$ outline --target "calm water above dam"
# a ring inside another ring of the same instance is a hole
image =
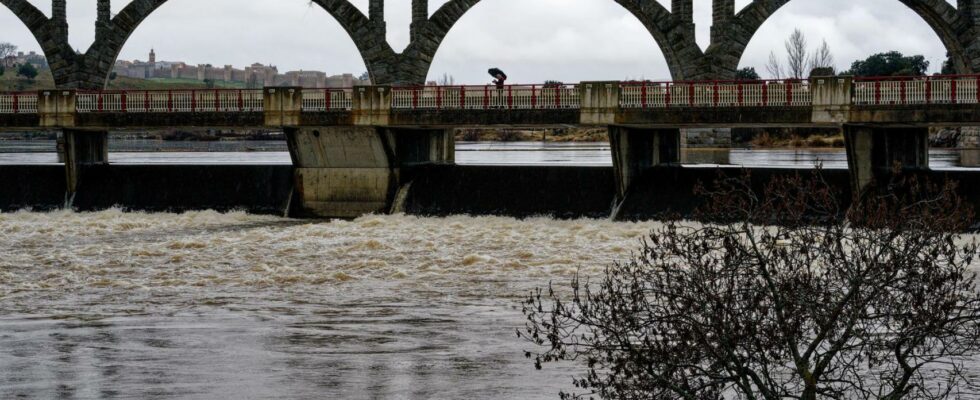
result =
[[[152,140],[128,140],[111,142],[110,162],[125,164],[290,164],[290,158],[284,142],[258,141],[224,142],[168,142]],[[458,164],[471,165],[583,165],[612,166],[610,147],[605,143],[480,142],[459,142],[457,146],[456,159]],[[694,149],[685,151],[683,162],[700,167],[725,166],[808,168],[820,162],[825,168],[846,169],[846,156],[843,149]],[[48,164],[57,162],[54,141],[0,141],[0,164]],[[932,168],[941,170],[980,168],[980,150],[932,149],[929,154]]]

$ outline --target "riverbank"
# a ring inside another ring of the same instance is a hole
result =
[[[567,128],[545,129],[472,129],[463,128],[457,129],[455,135],[456,141],[467,142],[541,142],[566,143],[572,142],[585,143],[608,143],[608,131],[603,128]]]
[[[456,129],[456,141],[469,142],[481,141],[500,142],[509,142],[590,143],[608,143],[608,133],[606,128],[572,128],[538,129],[500,129],[496,128],[480,129]],[[731,134],[734,140],[731,145],[736,148],[777,149],[790,148],[844,148],[844,138],[842,134],[829,130],[796,131],[790,130],[770,133],[764,130],[743,132],[736,129]]]

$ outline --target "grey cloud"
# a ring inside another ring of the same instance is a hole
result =
[[[514,82],[540,82],[549,78],[565,81],[636,78],[669,79],[664,57],[649,34],[635,18],[611,0],[485,0],[473,8],[450,33],[436,57],[429,77],[453,74],[459,83],[485,83],[485,68],[496,65],[506,70]],[[366,70],[350,38],[328,14],[305,0],[171,0],[139,27],[120,55],[125,59],[144,59],[153,46],[161,59],[201,63],[245,65],[254,62],[278,64],[280,70],[317,69],[332,73],[351,72],[357,74]],[[741,65],[762,68],[771,50],[782,50],[782,43],[794,28],[800,27],[814,44],[827,39],[841,68],[871,53],[892,50],[925,55],[937,70],[945,58],[945,50],[935,33],[915,14],[895,0],[798,0],[790,2],[762,27],[748,47]],[[70,0],[69,9],[72,45],[84,51],[94,38],[95,0]],[[410,0],[387,0],[388,41],[399,50],[409,43]],[[0,40],[13,42],[28,51],[40,48],[30,34],[8,10],[0,8]],[[706,48],[710,30],[710,0],[694,0],[699,44]],[[50,0],[32,0],[41,9],[49,13]],[[354,4],[366,13],[368,0],[353,0]],[[434,11],[447,0],[430,0],[430,11]],[[113,10],[119,11],[128,2],[114,1]],[[736,7],[744,7],[751,0],[737,0]],[[669,7],[669,0],[657,0]]]

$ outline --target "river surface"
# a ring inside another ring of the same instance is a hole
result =
[[[0,213],[0,398],[133,399],[555,399],[579,370],[573,365],[549,366],[538,372],[522,353],[531,346],[517,338],[514,330],[524,325],[519,302],[532,288],[568,282],[575,270],[594,277],[613,261],[625,259],[655,223],[623,223],[589,219],[565,221],[538,218],[369,216],[352,221],[310,221],[208,211],[173,214],[107,212]],[[609,147],[603,144],[461,143],[456,158],[464,164],[610,165]],[[705,164],[811,166],[817,159],[830,168],[843,167],[841,151],[787,150],[691,152]],[[164,152],[126,151],[111,153],[114,163],[290,163],[287,153],[272,151],[206,152],[169,150]],[[55,163],[54,154],[25,149],[0,155],[0,163]],[[933,151],[933,164],[960,169],[964,152]],[[969,375],[980,380],[980,365],[969,365]]]
[[[516,219],[497,217],[418,218],[404,215],[368,216],[352,221],[302,221],[240,213],[192,212],[178,215],[108,212],[0,213],[0,383],[0,398],[116,399],[556,399],[558,390],[569,389],[572,375],[582,371],[571,365],[550,365],[538,372],[522,354],[530,345],[517,338],[514,330],[524,325],[519,303],[530,290],[555,282],[566,285],[575,271],[594,277],[613,261],[625,259],[655,223],[615,223],[603,220]],[[971,379],[980,379],[980,366],[973,362],[966,370]]]
[[[407,216],[371,216],[348,222],[301,221],[239,213],[193,212],[179,215],[130,213],[113,210],[95,213],[0,213],[0,398],[149,398],[216,399],[314,398],[361,399],[391,398],[444,399],[555,399],[559,389],[568,388],[573,370],[568,366],[536,371],[521,351],[531,346],[516,337],[515,330],[523,324],[518,301],[529,291],[550,281],[567,282],[576,269],[593,276],[614,260],[625,258],[653,224],[588,220],[566,221],[485,217],[418,218]]]
[[[115,140],[110,143],[110,162],[120,164],[260,164],[277,165],[290,164],[291,160],[284,142],[264,141],[202,142],[170,142],[154,140]],[[611,153],[608,143],[482,142],[459,142],[456,147],[456,162],[463,165],[555,165],[612,166]],[[844,149],[793,149],[690,149],[683,152],[682,162],[691,167],[714,167],[718,166],[747,167],[810,168],[819,163],[827,169],[843,169],[847,167]],[[57,164],[54,141],[0,141],[0,164]],[[932,149],[930,153],[930,164],[933,169],[948,170],[980,168],[980,150]]]

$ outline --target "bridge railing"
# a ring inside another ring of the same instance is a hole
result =
[[[0,114],[36,114],[38,111],[38,95],[35,91],[31,93],[0,93]]]
[[[769,81],[716,81],[694,82],[626,82],[621,84],[620,105],[624,108],[670,108],[693,107],[801,107],[813,105],[809,82],[801,80],[771,80]]]
[[[205,112],[261,112],[264,108],[263,90],[259,89],[218,89],[216,90],[131,90],[107,91],[79,91],[76,96],[76,110],[80,113],[148,113],[178,112],[182,113]]]
[[[854,105],[918,105],[941,104],[980,104],[980,76],[953,76],[894,77],[854,78],[853,101]]]
[[[350,88],[332,88],[328,89],[302,89],[302,110],[306,112],[347,111],[351,110],[353,105],[353,90]]]
[[[576,109],[580,107],[579,91],[576,85],[507,85],[503,87],[492,85],[484,86],[434,86],[400,87],[392,88],[391,109],[429,109],[433,110],[452,109],[467,109],[471,110],[490,109]]]

